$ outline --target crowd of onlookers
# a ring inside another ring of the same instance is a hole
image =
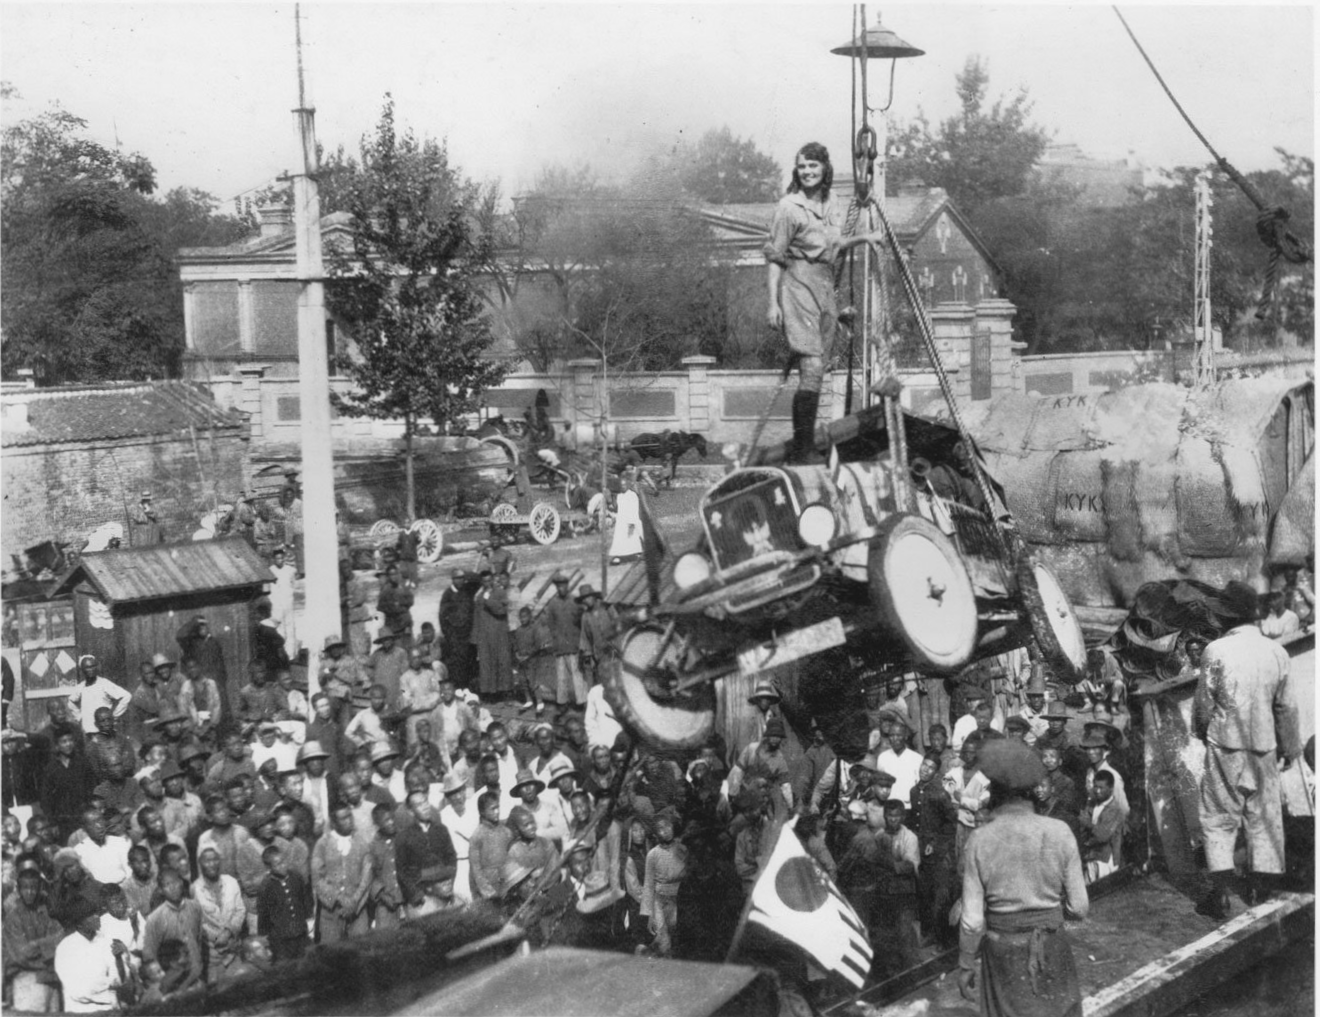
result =
[[[1038,810],[1069,825],[1090,881],[1122,865],[1136,760],[1129,759],[1127,702],[1121,672],[1103,650],[1093,655],[1090,677],[1065,704],[1044,667],[1020,652],[978,664],[956,679],[881,678],[866,699],[871,751],[851,764],[837,758],[816,727],[785,715],[779,689],[765,681],[748,698],[753,737],[734,745],[715,734],[700,750],[659,753],[630,742],[603,692],[617,659],[615,613],[590,586],[556,573],[548,600],[485,630],[478,624],[512,569],[506,552],[484,555],[476,582],[456,571],[435,625],[412,626],[409,577],[386,569],[379,634],[369,655],[332,636],[324,645],[314,694],[294,675],[267,611],[246,684],[216,681],[205,618],[184,623],[177,656],[161,652],[145,663],[131,693],[87,655],[78,660],[79,684],[45,701],[50,719],[35,731],[4,727],[4,969],[6,1000],[19,1010],[87,1012],[152,1001],[260,972],[307,949],[467,905],[495,908],[524,927],[533,944],[562,943],[693,959],[723,960],[761,862],[767,823],[787,809],[804,848],[836,882],[873,935],[877,973],[892,973],[955,941],[961,858],[969,833],[988,820],[989,788],[977,758],[989,740],[1012,737],[1036,748],[1047,775],[1035,789]]]

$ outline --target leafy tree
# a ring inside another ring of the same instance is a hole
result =
[[[751,139],[736,138],[727,125],[721,128],[707,130],[696,143],[684,141],[665,153],[650,158],[633,180],[634,187],[656,195],[662,194],[712,204],[775,202],[784,190],[786,179],[775,159],[759,150]]]
[[[445,144],[396,130],[393,99],[387,93],[375,134],[362,140],[359,161],[344,160],[351,168],[341,179],[344,210],[350,215],[348,248],[328,251],[332,281],[327,287],[327,305],[350,329],[354,347],[338,360],[337,367],[355,383],[351,393],[335,399],[338,410],[346,415],[405,420],[408,516],[415,517],[412,436],[417,421],[430,417],[441,428],[475,409],[481,391],[500,382],[508,369],[488,358],[492,337],[475,276],[489,257],[489,239],[480,234],[479,215],[484,193],[450,164]]]
[[[897,126],[890,143],[889,175],[894,185],[913,180],[945,189],[955,204],[973,219],[986,200],[1022,194],[1027,188],[1032,170],[1043,153],[1050,134],[1046,130],[1029,122],[1032,106],[1027,89],[1022,88],[1010,99],[998,98],[988,110],[984,105],[990,76],[984,61],[971,56],[955,80],[962,111],[933,129],[922,111],[912,123]]]
[[[502,319],[520,353],[542,371],[559,361],[581,356],[605,357],[612,370],[659,370],[676,368],[683,356],[699,352],[719,355],[725,337],[730,266],[721,263],[711,247],[711,231],[681,200],[602,184],[589,168],[547,167],[530,193],[520,198],[492,245],[489,269]]]
[[[40,115],[4,127],[0,155],[0,301],[6,330],[0,365],[6,378],[22,368],[31,368],[41,384],[176,376],[184,346],[183,299],[173,256],[180,246],[228,243],[244,235],[237,219],[214,215],[215,199],[199,191],[181,188],[155,199],[155,171],[145,155],[117,153],[85,137],[86,121],[56,105]]]

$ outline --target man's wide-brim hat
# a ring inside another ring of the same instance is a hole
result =
[[[1027,695],[1036,694],[1044,695],[1046,691],[1046,677],[1044,665],[1039,661],[1032,664],[1029,679],[1025,691]]]
[[[302,763],[314,759],[328,759],[330,755],[322,746],[318,740],[308,740],[299,750],[297,756],[297,762]]]
[[[176,662],[163,653],[155,653],[151,659],[151,664],[154,669],[164,666],[174,666]]]
[[[902,725],[909,732],[914,730],[907,713],[899,708],[891,705],[882,707],[877,712],[877,721],[888,721],[892,724]]]
[[[1079,744],[1084,748],[1108,748],[1110,743],[1106,737],[1097,731],[1086,733]]]
[[[571,582],[570,576],[562,570],[558,570],[551,576],[551,583],[567,583]]]
[[[786,737],[786,732],[785,725],[777,718],[773,718],[766,723],[764,731],[764,737],[777,737],[782,738]]]
[[[162,766],[158,774],[159,779],[163,782],[167,781],[173,778],[185,777],[186,775],[179,763],[174,760],[167,760]]]
[[[602,594],[587,583],[582,583],[579,587],[578,591],[575,597],[576,601],[580,602],[591,597],[598,597]]]
[[[388,629],[383,629],[373,642],[379,644],[388,640],[393,640],[396,638],[396,634],[392,631]]]
[[[180,747],[178,754],[180,765],[184,765],[193,758],[209,758],[210,753],[198,742],[188,742]]]
[[[775,702],[780,702],[782,697],[773,684],[766,681],[757,684],[754,690],[747,700],[749,703],[754,704],[760,699],[769,699]]]
[[[446,796],[467,788],[467,783],[461,776],[451,769],[445,774],[442,786],[443,792]]]
[[[592,872],[587,876],[584,887],[584,897],[575,904],[580,914],[591,914],[601,911],[622,899],[624,892],[621,888],[611,889],[606,874],[602,872]]]
[[[504,863],[501,873],[502,894],[507,894],[533,874],[535,870],[517,861],[509,860]]]
[[[528,786],[533,787],[538,794],[546,789],[546,784],[540,780],[528,769],[520,769],[517,773],[514,783],[509,792],[512,797],[521,797],[521,789]]]
[[[1060,719],[1067,720],[1069,717],[1068,707],[1060,700],[1056,700],[1049,703],[1044,713],[1045,719]]]
[[[372,744],[370,758],[373,765],[386,759],[398,758],[402,754],[392,743],[377,741]]]
[[[572,777],[576,780],[581,780],[581,773],[570,762],[564,761],[557,761],[548,768],[546,776],[547,783],[553,784],[562,778],[567,776]]]
[[[161,710],[155,722],[159,725],[163,725],[172,722],[184,721],[189,718],[175,706],[167,706]]]
[[[341,647],[346,647],[346,643],[344,639],[338,635],[332,634],[326,636],[323,645],[322,652],[327,652],[336,646]]]

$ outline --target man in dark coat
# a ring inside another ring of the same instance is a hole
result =
[[[413,622],[411,611],[414,601],[414,593],[402,584],[400,571],[397,565],[391,564],[385,570],[382,584],[377,598],[377,610],[383,620],[383,631],[392,632],[405,652],[411,649],[413,638]]]
[[[424,791],[414,791],[407,796],[407,807],[415,821],[396,836],[395,853],[397,878],[404,901],[412,913],[425,909],[429,899],[437,896],[433,891],[437,884],[449,881],[451,886],[457,870],[457,857],[449,832],[439,820]]]
[[[67,727],[57,731],[55,738],[55,754],[45,770],[40,791],[40,803],[44,816],[59,827],[59,842],[64,845],[81,825],[82,813],[91,800],[95,779],[84,755],[75,751],[76,741],[72,729]]]
[[[439,614],[441,657],[454,684],[461,688],[469,688],[474,677],[475,649],[470,642],[473,623],[473,601],[472,592],[467,585],[467,574],[461,567],[452,574],[450,587],[443,592],[440,599]]]
[[[272,604],[268,598],[263,597],[257,600],[255,607],[258,622],[253,629],[254,647],[254,658],[262,663],[268,678],[280,670],[287,669],[290,663],[285,643],[285,638],[272,619]]]
[[[224,716],[233,717],[233,704],[222,646],[212,633],[205,616],[199,615],[184,623],[176,635],[176,640],[181,650],[181,660],[193,659],[200,665],[202,676],[213,679],[220,691]]]

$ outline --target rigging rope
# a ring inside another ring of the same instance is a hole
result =
[[[1227,159],[1218,153],[1179,103],[1117,6],[1112,6],[1114,11],[1137,49],[1159,84],[1185,122],[1213,157],[1223,172],[1233,180],[1258,210],[1256,229],[1259,239],[1269,250],[1269,257],[1261,296],[1255,318],[1262,320],[1268,316],[1272,307],[1280,258],[1294,264],[1302,264],[1311,260],[1310,246],[1286,228],[1291,214],[1280,205],[1267,205],[1258,191]]]

